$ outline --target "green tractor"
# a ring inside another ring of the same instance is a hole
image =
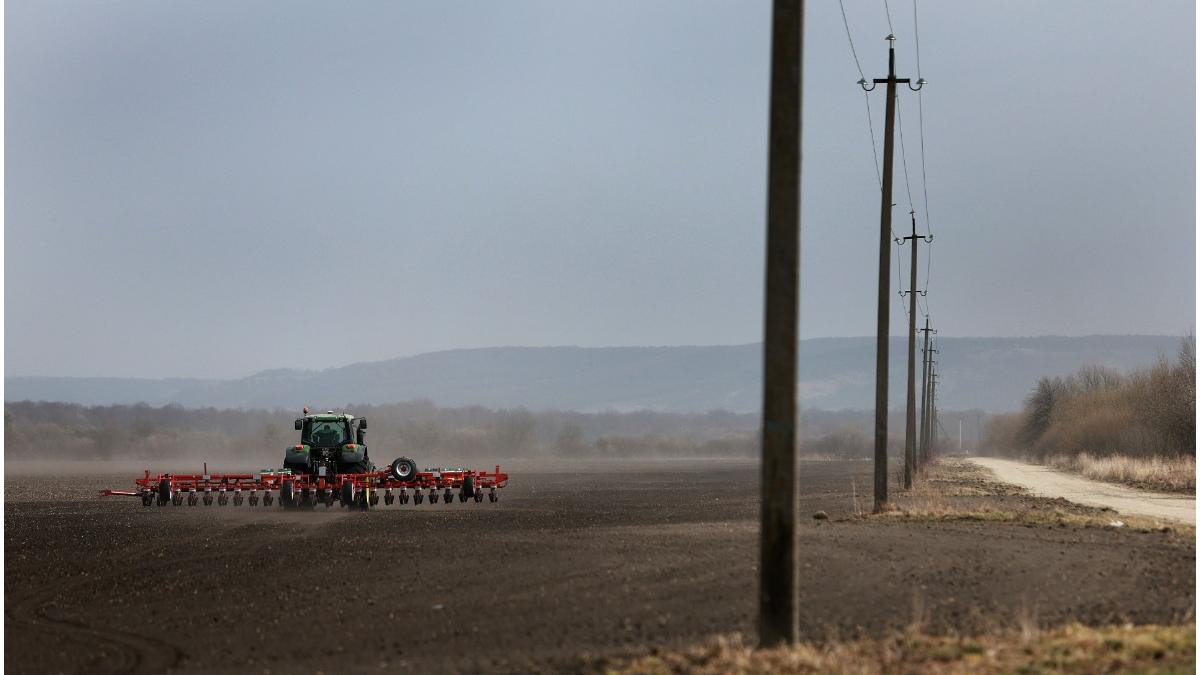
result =
[[[366,418],[357,418],[350,414],[328,411],[322,414],[309,414],[306,407],[304,417],[295,420],[295,429],[301,432],[299,443],[285,449],[284,468],[295,474],[330,479],[339,474],[361,474],[373,472],[375,468],[370,460],[365,440]]]

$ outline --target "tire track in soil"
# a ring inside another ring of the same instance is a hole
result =
[[[75,588],[67,587],[27,597],[5,612],[6,616],[17,625],[38,631],[56,634],[70,642],[97,645],[103,658],[94,657],[79,665],[76,672],[103,673],[161,673],[177,665],[182,655],[178,648],[168,643],[128,633],[92,627],[71,619],[52,619],[44,614],[45,604]]]
[[[72,642],[98,646],[105,659],[94,658],[77,666],[77,672],[116,673],[163,672],[177,664],[183,653],[175,646],[165,642],[121,631],[91,626],[75,620],[50,618],[45,612],[47,606],[56,598],[78,592],[87,585],[128,575],[130,571],[126,570],[115,574],[94,576],[67,585],[57,585],[48,591],[36,592],[14,602],[5,609],[5,616],[19,629],[53,633]]]
[[[165,672],[179,664],[186,653],[174,644],[134,633],[93,626],[76,620],[50,618],[45,612],[47,605],[57,598],[74,593],[90,584],[132,576],[138,577],[142,572],[156,568],[149,565],[135,565],[113,573],[96,575],[67,584],[56,584],[51,590],[35,592],[6,605],[5,616],[14,625],[35,631],[56,633],[70,641],[98,645],[105,659],[92,658],[75,666],[75,672],[124,674]],[[264,542],[255,546],[234,552],[224,552],[173,559],[172,564],[185,565],[242,556],[265,548],[271,542]],[[125,560],[133,560],[137,556],[131,556]]]

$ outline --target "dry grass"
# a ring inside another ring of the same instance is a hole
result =
[[[941,458],[925,469],[910,491],[899,493],[884,512],[877,514],[863,513],[857,517],[877,520],[1010,523],[1033,527],[1059,528],[1068,527],[1129,529],[1133,531],[1166,533],[1179,540],[1189,540],[1195,538],[1195,528],[1188,525],[1141,516],[1123,514],[1052,500],[1032,497],[1022,488],[997,481],[987,469],[958,458]]]
[[[1127,484],[1145,488],[1195,494],[1196,483],[1196,462],[1193,456],[1171,457],[1135,457],[1116,455],[1097,457],[1084,452],[1076,455],[1062,455],[1051,457],[1046,461],[1050,466],[1078,473],[1092,479]]]
[[[1011,523],[1039,527],[1057,528],[1065,527],[1106,528],[1128,528],[1135,531],[1173,533],[1183,536],[1194,536],[1194,527],[1138,516],[1110,514],[1095,515],[1072,513],[1059,508],[1047,509],[997,509],[988,507],[966,508],[950,503],[931,500],[923,504],[896,507],[871,518],[913,521],[951,521]]]
[[[786,674],[834,673],[849,674],[888,673],[935,673],[939,674],[994,673],[1094,673],[1105,672],[1186,673],[1195,671],[1195,625],[1088,627],[1076,624],[1044,631],[1029,627],[976,637],[932,636],[911,632],[880,640],[867,639],[756,650],[742,636],[720,637],[705,645],[683,651],[657,654],[607,668],[609,674],[656,675],[691,673],[696,675],[781,673]]]

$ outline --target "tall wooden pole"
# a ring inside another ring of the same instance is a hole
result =
[[[910,237],[906,237],[911,246],[911,257],[909,294],[907,372],[906,431],[904,477],[905,489],[911,489],[916,462],[916,436],[915,353],[917,278],[917,257],[918,237],[916,233],[915,210],[910,213],[912,220],[912,232]]]
[[[925,84],[924,79],[918,79],[917,86],[913,87],[910,78],[897,78],[895,70],[895,36],[889,34],[886,38],[889,44],[888,78],[875,78],[869,88],[865,77],[858,82],[865,91],[872,91],[877,84],[886,83],[884,154],[882,170],[877,323],[875,422],[874,510],[877,514],[886,508],[888,488],[887,470],[888,362],[889,309],[890,305],[891,219],[896,97],[896,84],[906,83],[912,91],[919,91]]]
[[[798,642],[797,541],[796,405],[799,291],[802,72],[804,0],[775,0],[773,9],[766,251],[763,391],[759,619],[760,643],[765,646]]]
[[[877,321],[876,380],[874,458],[874,512],[882,512],[887,502],[888,482],[887,470],[888,363],[888,344],[890,321],[890,289],[892,180],[893,168],[896,89],[894,36],[889,35],[889,56],[888,77],[884,80],[875,79],[875,83],[886,82],[886,93],[884,147],[884,155],[882,171]]]
[[[924,334],[924,342],[922,350],[921,410],[919,429],[918,468],[926,463],[927,458],[926,437],[928,417],[928,382],[930,335],[929,317],[925,317],[925,327],[921,330]]]
[[[929,344],[926,357],[928,368],[927,378],[928,386],[928,392],[926,396],[925,407],[927,411],[924,415],[925,419],[922,444],[923,452],[923,461],[928,462],[932,456],[931,450],[932,446],[933,401],[934,355],[939,353],[932,335],[936,335],[937,329],[927,333],[926,334]]]
[[[931,361],[931,383],[930,396],[931,414],[929,436],[931,457],[936,456],[939,451],[938,423],[937,383],[938,384],[937,366],[936,362]]]

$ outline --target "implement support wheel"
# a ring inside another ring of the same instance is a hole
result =
[[[416,473],[417,469],[415,462],[409,458],[401,457],[393,461],[390,467],[390,472],[393,479],[402,482],[412,481]]]
[[[281,482],[279,499],[282,506],[286,509],[295,508],[296,504],[294,490],[294,481],[289,479]]]

